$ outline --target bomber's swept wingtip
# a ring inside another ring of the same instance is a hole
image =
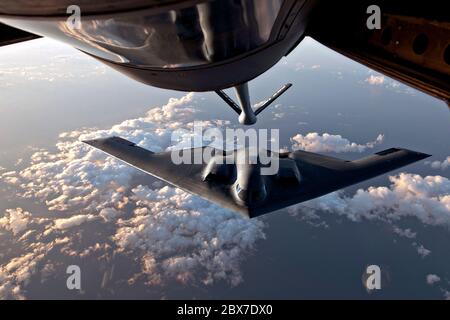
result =
[[[88,140],[82,140],[82,142],[92,146],[99,149],[103,149],[103,147],[113,144],[125,145],[130,146],[135,146],[136,144],[132,142],[117,136],[109,136],[111,137],[100,138]]]
[[[413,155],[415,159],[418,159],[415,161],[419,161],[427,158],[432,156],[432,155],[425,153],[412,150],[407,149],[403,149]]]
[[[81,142],[89,145],[93,146],[95,145],[95,141],[97,140],[93,139],[95,140],[81,140]]]
[[[420,152],[416,152],[418,156],[418,157],[422,158],[420,160],[433,156],[430,154]]]
[[[380,151],[375,153],[375,155],[382,156],[384,156],[394,154],[403,153],[404,155],[408,155],[408,157],[414,159],[414,161],[418,161],[422,160],[431,156],[432,155],[404,148],[393,147],[385,150]]]
[[[106,141],[111,137],[107,138],[100,138],[88,140],[82,140],[81,142],[95,147],[99,145],[100,144],[104,143]]]

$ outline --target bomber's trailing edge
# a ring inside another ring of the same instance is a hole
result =
[[[174,164],[172,152],[154,153],[120,137],[109,137],[84,142],[135,167],[172,185],[216,203],[251,218],[258,216],[298,203],[306,201],[402,167],[428,157],[430,155],[405,149],[391,148],[358,160],[349,161],[309,152],[299,151],[280,153],[264,150],[254,150],[247,148],[225,151],[208,147],[179,150],[182,159],[191,159],[190,163]],[[208,162],[195,164],[194,155],[198,151],[211,156]],[[263,170],[271,165],[274,160],[278,163],[277,169],[269,174],[263,174]],[[261,157],[270,160],[262,162]]]

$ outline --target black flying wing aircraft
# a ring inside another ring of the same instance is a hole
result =
[[[358,160],[348,161],[315,153],[300,151],[281,153],[259,150],[254,162],[250,160],[251,149],[244,148],[227,152],[209,147],[178,150],[181,159],[191,159],[190,163],[175,164],[172,157],[173,151],[154,153],[120,137],[109,137],[84,142],[137,168],[163,181],[237,212],[246,217],[252,218],[321,196],[337,190],[363,181],[429,157],[429,155],[405,149],[391,148]],[[273,161],[279,161],[278,169],[275,174],[263,175],[262,169],[271,163],[259,161],[262,153]],[[206,163],[194,164],[195,152],[210,154],[210,160]]]

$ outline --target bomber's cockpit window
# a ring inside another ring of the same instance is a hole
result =
[[[252,203],[256,203],[263,200],[266,196],[266,190],[264,184],[262,184],[260,188],[253,189],[249,190],[242,189],[239,184],[236,184],[235,189],[238,196],[240,200],[248,204]]]

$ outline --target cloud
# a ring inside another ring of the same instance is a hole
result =
[[[5,264],[0,266],[0,299],[25,299],[23,288],[29,284],[33,275],[35,275],[42,267],[46,258],[51,251],[60,247],[69,242],[69,238],[65,237],[66,238],[59,238],[45,243],[41,242],[32,243],[26,247],[27,252],[17,257],[13,258]]]
[[[127,220],[121,220],[114,238],[120,249],[135,252],[142,251],[143,272],[147,277],[147,281],[152,284],[158,284],[166,278],[174,278],[184,283],[192,282],[195,278],[200,278],[203,283],[210,284],[217,280],[228,280],[231,284],[236,285],[240,283],[242,279],[239,265],[246,252],[253,249],[256,242],[265,237],[262,230],[264,226],[261,221],[244,219],[229,211],[207,201],[178,189],[166,186],[160,189],[151,189],[145,186],[138,186],[132,190],[133,194],[132,198],[138,205],[134,212],[134,216]]]
[[[371,85],[375,85],[377,86],[382,85],[385,81],[385,77],[381,75],[378,76],[374,75],[370,75],[370,77],[366,78],[365,81]]]
[[[299,71],[304,69],[305,67],[304,63],[300,62],[296,62],[294,67],[295,69],[295,71]]]
[[[0,83],[0,87],[9,87],[37,82],[57,83],[63,81],[85,79],[104,76],[109,73],[107,67],[99,64],[94,65],[85,62],[85,58],[75,54],[73,55],[67,55],[59,57],[40,65],[30,65],[6,66],[2,67],[2,75],[6,77],[8,81]],[[67,70],[64,70],[64,66],[67,66],[66,60],[69,59],[77,65],[77,68],[72,68],[71,71]]]
[[[443,227],[448,230],[450,226],[450,180],[441,176],[429,176],[423,177],[417,174],[402,173],[398,175],[389,177],[391,186],[371,187],[364,189],[359,189],[353,196],[346,196],[343,191],[334,192],[292,207],[288,209],[290,213],[315,226],[328,226],[321,218],[324,212],[345,217],[354,222],[371,221],[382,221],[393,227],[393,232],[409,239],[415,239],[417,234],[410,229],[400,229],[397,224],[409,217],[415,218],[424,224]],[[432,252],[420,244],[413,242],[413,246],[422,258],[427,257]]]
[[[434,274],[429,274],[426,276],[426,280],[427,284],[432,285],[438,282],[440,282],[440,280],[441,280],[439,276]]]
[[[132,180],[143,173],[82,143],[81,140],[117,135],[132,141],[141,146],[154,151],[166,150],[176,142],[170,140],[175,130],[191,130],[200,113],[196,105],[197,101],[193,92],[178,98],[171,98],[165,105],[151,109],[145,116],[124,121],[105,130],[83,129],[60,134],[55,151],[39,150],[32,155],[28,166],[23,169],[0,174],[0,180],[14,187],[18,196],[41,201],[55,214],[36,235],[45,238],[63,233],[72,241],[79,238],[78,231],[93,222],[114,225],[113,237],[105,237],[104,242],[75,249],[68,244],[61,249],[60,253],[74,257],[85,256],[106,249],[132,255],[132,259],[140,262],[142,270],[135,277],[146,277],[149,285],[164,285],[166,280],[174,279],[186,283],[198,282],[208,284],[221,280],[236,285],[242,280],[240,265],[247,253],[253,249],[257,241],[264,238],[263,223],[257,220],[249,220],[175,188],[154,185],[155,190],[135,184]],[[224,122],[216,121],[202,121],[203,128],[214,127]],[[36,262],[39,258],[33,255],[30,259]],[[24,247],[25,254],[32,248]]]
[[[322,220],[320,215],[318,214],[314,208],[310,208],[306,206],[303,204],[298,204],[287,208],[287,210],[290,214],[292,216],[302,223],[306,223],[314,227],[321,227],[326,229],[330,227],[329,226],[326,222]]]
[[[306,69],[306,65],[302,62],[297,62],[296,64],[295,62],[294,69],[296,71],[300,71]],[[307,67],[312,70],[318,69],[322,66],[319,64],[314,64]]]
[[[87,211],[94,210],[98,211],[107,207],[111,207],[111,202],[116,203],[124,201],[125,189],[121,186],[128,186],[130,179],[137,170],[84,144],[80,140],[117,135],[129,139],[144,147],[157,151],[165,149],[171,142],[171,134],[174,130],[187,126],[186,122],[190,121],[198,110],[189,105],[194,95],[190,93],[178,99],[171,98],[167,104],[151,110],[145,117],[124,121],[107,130],[91,130],[87,129],[60,134],[60,139],[56,145],[57,152],[53,153],[44,150],[40,150],[32,155],[30,165],[21,171],[6,172],[0,176],[6,183],[17,186],[20,191],[18,196],[29,198],[35,198],[45,202],[49,210],[67,211],[74,209],[79,209]]]
[[[317,132],[313,132],[305,135],[299,134],[291,138],[292,149],[297,150],[301,150],[313,152],[334,152],[338,153],[347,152],[363,152],[367,149],[370,149],[384,141],[384,136],[380,133],[374,141],[363,144],[358,144],[354,142],[350,142],[348,139],[344,138],[340,135],[334,135],[327,133],[321,135]]]
[[[75,226],[78,226],[86,222],[94,220],[96,217],[93,215],[85,215],[81,214],[79,215],[75,215],[68,218],[64,218],[56,219],[54,223],[56,229],[67,229],[71,228]],[[104,210],[106,209],[102,209],[102,211]]]
[[[442,161],[426,161],[425,164],[430,166],[431,168],[435,169],[439,169],[444,170],[450,167],[450,156],[447,157],[447,158]]]
[[[28,212],[20,208],[14,209],[7,209],[4,214],[3,218],[0,218],[0,227],[10,231],[15,235],[25,230],[31,219],[31,214]]]
[[[362,189],[357,190],[356,194],[351,197],[347,197],[341,192],[335,192],[307,202],[308,207],[318,210],[323,210],[345,216],[351,220],[356,222],[364,220],[380,220],[393,223],[405,217],[415,217],[423,223],[436,226],[450,226],[450,180],[441,176],[429,176],[423,177],[417,174],[401,173],[398,175],[388,177],[392,184],[388,187],[370,187],[366,190]]]
[[[11,185],[14,185],[18,184],[19,180],[16,176],[17,175],[16,171],[9,171],[0,175],[1,179],[7,183]]]
[[[19,44],[28,46],[26,50],[17,50],[17,45],[3,48],[0,54],[0,65],[2,81],[0,81],[0,88],[22,85],[33,85],[33,83],[45,83],[47,86],[52,85],[56,86],[63,82],[67,84],[68,81],[72,81],[86,79],[94,79],[98,80],[108,75],[110,71],[107,66],[100,63],[93,63],[92,59],[85,55],[80,55],[75,49],[47,38],[42,38],[29,43]],[[29,60],[29,51],[34,51],[33,60]],[[56,49],[61,54],[55,55],[54,53]],[[1,63],[5,61],[9,63]]]
[[[373,86],[381,87],[385,89],[393,91],[397,93],[405,94],[413,96],[417,95],[416,94],[416,90],[405,85],[397,81],[385,76],[378,73],[374,73],[372,70],[368,72],[373,73],[367,78],[363,81],[366,83]]]
[[[422,245],[416,244],[418,243],[413,243],[413,246],[415,246],[419,255],[423,258],[424,258],[430,254],[432,252],[426,248]]]
[[[80,140],[116,135],[121,136],[153,151],[168,150],[175,142],[170,140],[174,130],[191,129],[199,115],[194,94],[190,93],[178,98],[172,98],[165,105],[152,109],[143,117],[124,121],[105,130],[84,129],[60,134],[55,151],[39,150],[32,155],[29,165],[21,170],[0,173],[0,179],[18,190],[17,196],[37,200],[45,204],[55,214],[41,223],[39,229],[35,227],[39,221],[17,209],[19,221],[30,219],[26,227],[13,221],[18,239],[24,244],[23,254],[0,266],[1,296],[19,297],[33,274],[46,269],[48,253],[60,245],[59,253],[74,257],[83,257],[107,250],[130,256],[140,264],[140,272],[130,279],[130,283],[144,276],[148,285],[162,285],[173,279],[186,284],[202,283],[208,285],[221,280],[236,285],[242,281],[241,265],[243,260],[265,236],[263,222],[257,219],[247,220],[232,212],[180,190],[160,183],[145,187],[132,181],[141,174],[134,169],[83,144]],[[311,205],[313,209],[331,211],[356,221],[375,218],[396,220],[402,216],[416,215],[430,224],[442,225],[448,218],[448,178],[426,177],[405,174],[401,176],[391,177],[392,186],[360,190],[352,197],[348,198],[338,192],[321,198]],[[298,135],[293,138],[293,144],[306,150],[318,152],[361,152],[383,141],[382,134],[373,142],[358,144],[337,135],[311,133],[304,136]],[[112,236],[76,249],[70,243],[79,238],[78,231],[93,221],[113,225]],[[312,213],[304,218],[314,224],[321,225],[319,216]],[[1,219],[3,228],[11,228],[11,214]],[[213,121],[203,121],[204,127],[214,127],[221,122]],[[66,238],[58,238],[62,233]]]
[[[39,218],[20,208],[8,209],[1,219],[0,226],[13,234],[13,240],[21,245],[22,253],[0,265],[0,298],[25,298],[23,290],[35,274],[42,273],[44,278],[55,271],[55,261],[49,262],[51,253],[68,255],[76,258],[85,257],[108,250],[128,255],[140,262],[141,270],[131,281],[144,276],[149,285],[163,285],[167,280],[174,279],[184,283],[195,283],[199,281],[205,284],[223,281],[236,285],[243,281],[240,266],[245,258],[265,236],[263,222],[257,219],[246,220],[231,212],[204,200],[160,183],[150,186],[136,185],[133,179],[139,174],[136,170],[81,143],[81,140],[116,135],[129,139],[146,148],[156,151],[166,150],[174,143],[170,140],[173,130],[192,128],[193,122],[200,115],[194,94],[190,93],[178,98],[172,98],[164,105],[150,110],[145,116],[124,121],[105,130],[83,129],[60,134],[55,151],[39,150],[33,154],[28,165],[24,169],[2,173],[0,167],[0,180],[18,190],[17,196],[39,201],[51,211],[49,218]],[[78,68],[75,74],[60,71],[64,63],[44,63],[46,71],[32,66],[7,66],[2,69],[14,83],[35,80],[59,83],[64,77],[76,80],[96,74],[106,74],[106,67],[92,68],[90,64]],[[304,145],[311,151],[361,152],[383,141],[380,135],[376,141],[360,145],[336,135],[311,133],[313,140],[309,145],[304,139],[310,135],[302,136],[297,144]],[[72,243],[81,237],[81,230],[94,221],[107,224],[113,231],[112,237],[106,237],[99,242],[80,244],[81,248],[74,249]],[[426,196],[431,203],[430,207],[442,201],[443,190]],[[357,205],[339,193],[340,200],[356,210]],[[320,216],[311,212],[305,219],[320,222]],[[205,126],[216,126],[216,121],[205,121]],[[63,62],[72,56],[65,55],[56,58]],[[363,217],[350,210],[348,217]],[[396,193],[392,185],[389,190]],[[404,235],[411,235],[406,229]]]
[[[276,120],[278,119],[282,119],[284,118],[286,114],[283,112],[278,112],[273,114],[274,118],[272,119]]]
[[[398,234],[399,236],[404,237],[410,239],[416,238],[417,233],[412,231],[412,230],[408,228],[406,229],[402,229],[396,226],[394,226],[394,230],[393,228],[394,233]]]
[[[116,218],[122,214],[122,212],[111,207],[109,207],[100,210],[99,215],[106,221],[112,221]]]

